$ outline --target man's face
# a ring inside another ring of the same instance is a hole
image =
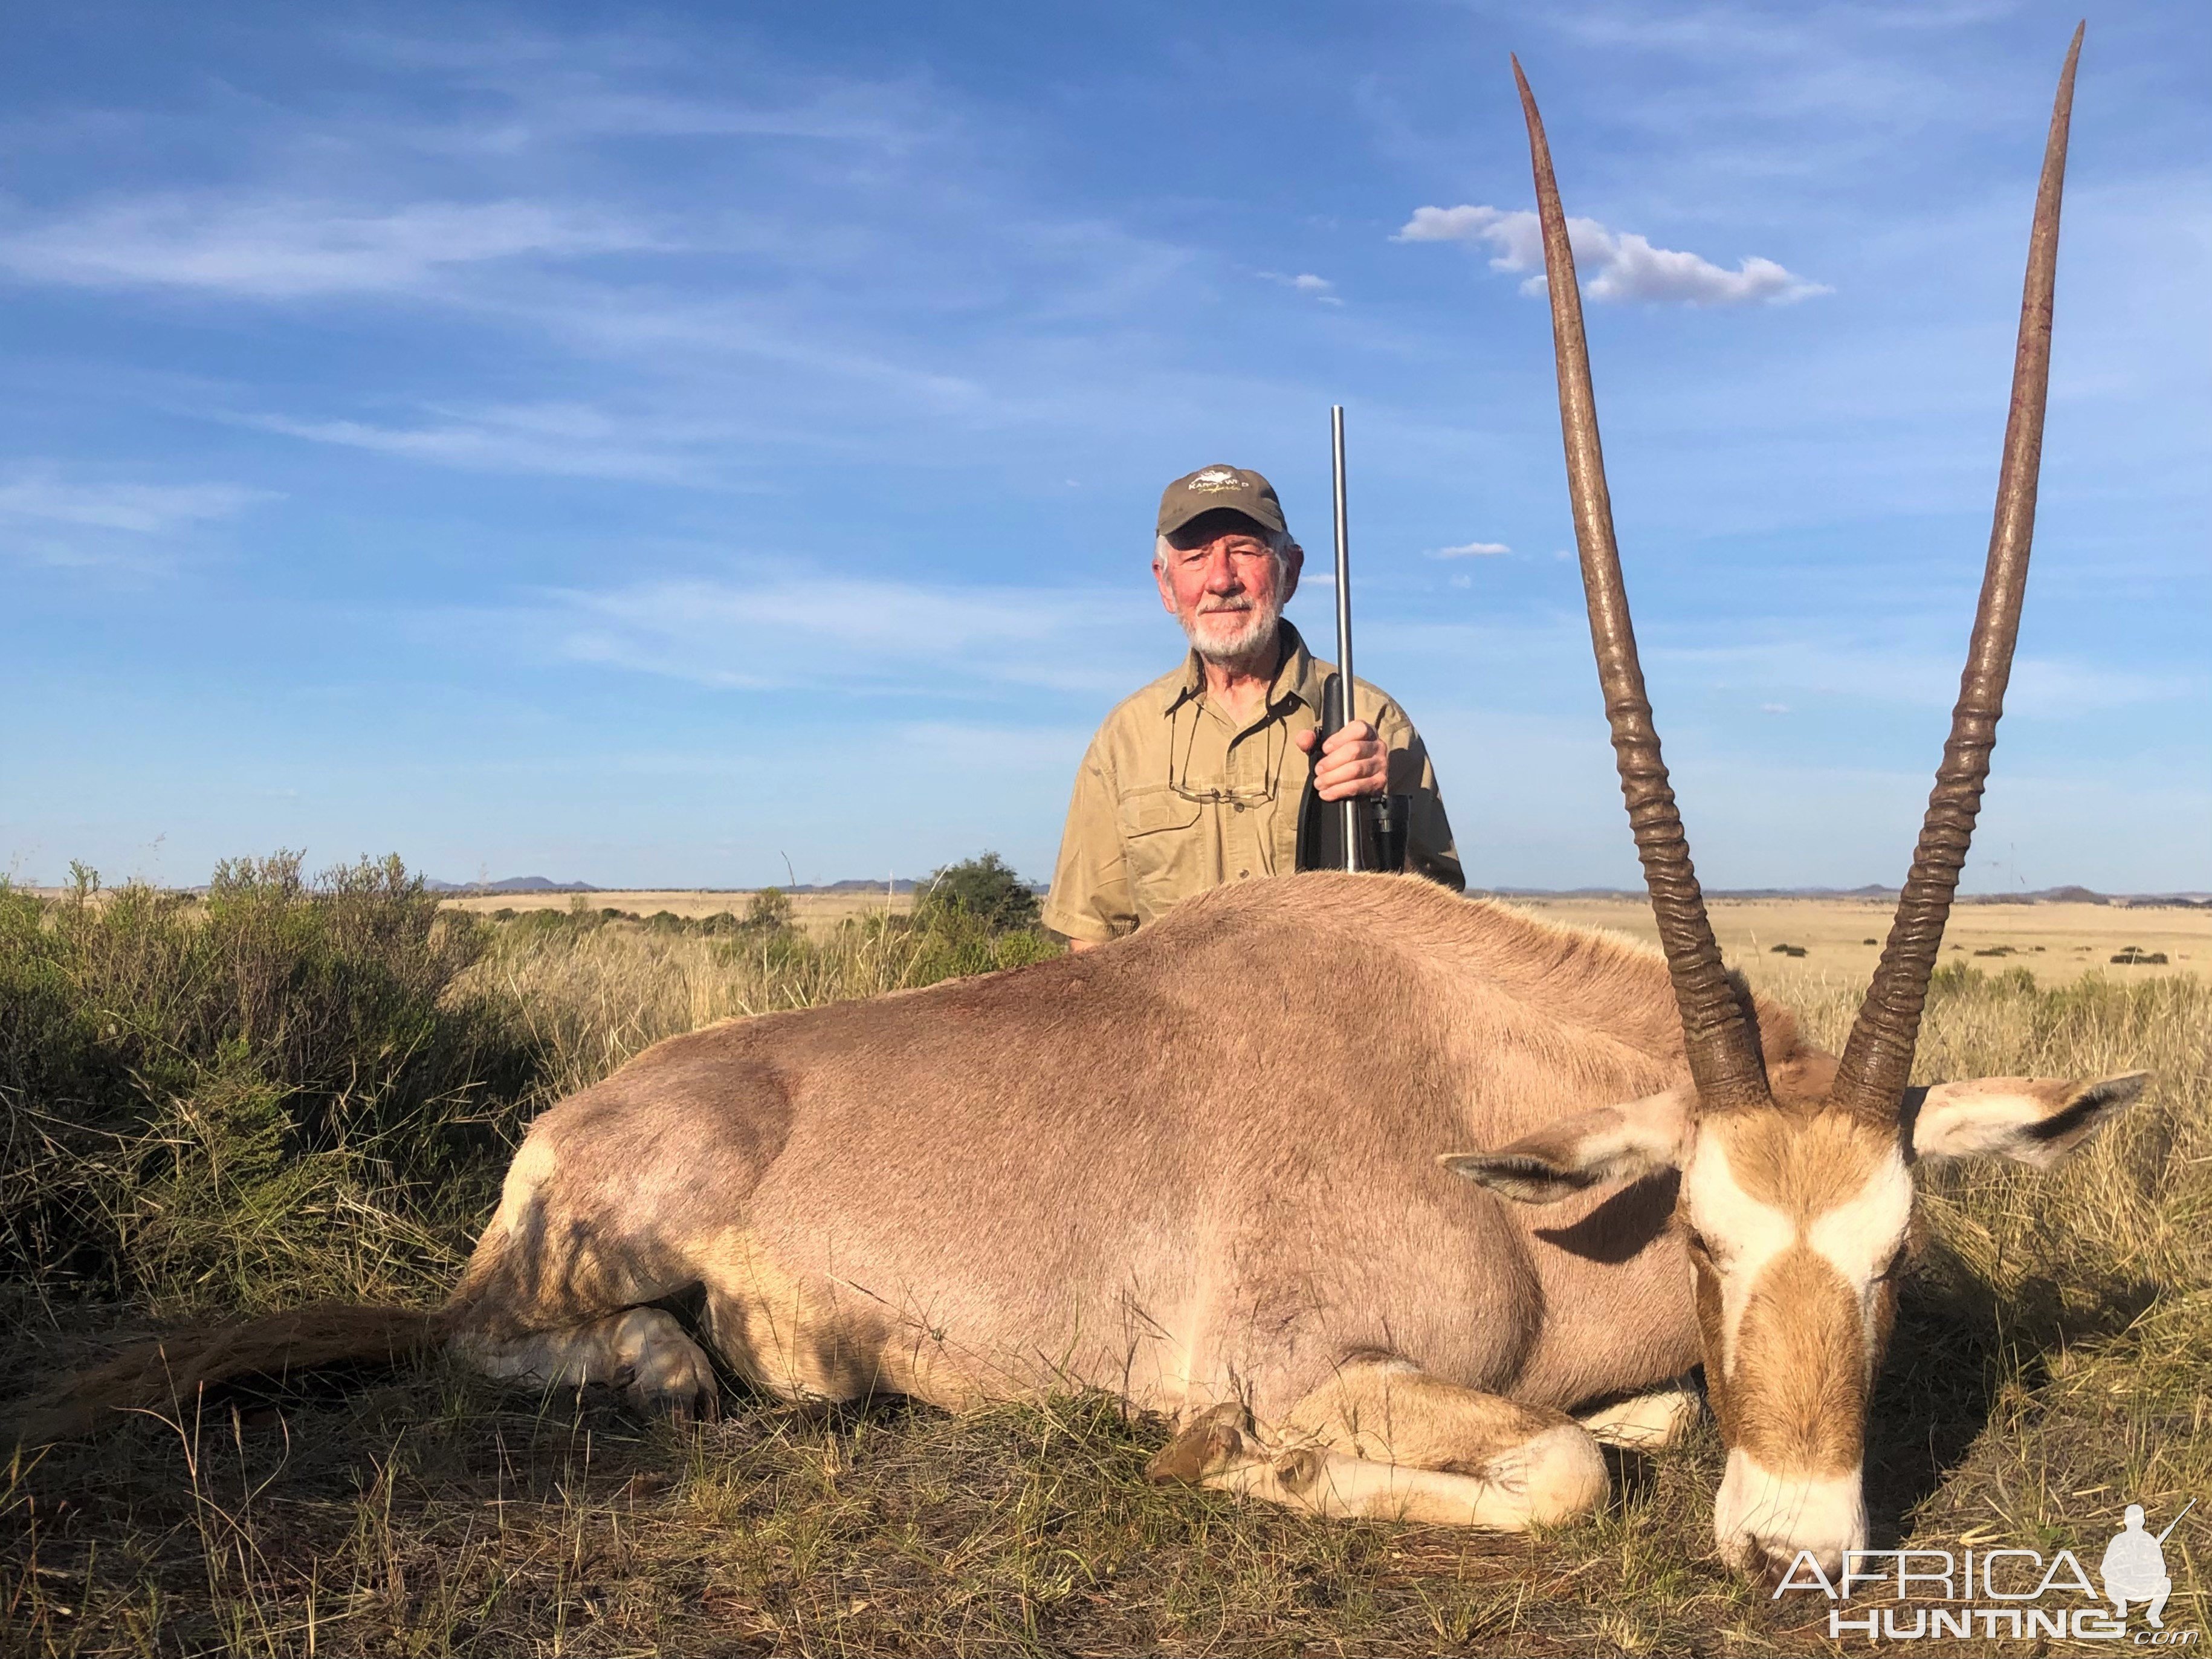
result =
[[[1303,554],[1293,544],[1282,556],[1272,550],[1262,527],[1240,514],[1225,510],[1203,514],[1168,538],[1168,550],[1155,560],[1155,575],[1164,607],[1181,623],[1194,648],[1208,661],[1243,663],[1271,649],[1283,607],[1295,590]]]

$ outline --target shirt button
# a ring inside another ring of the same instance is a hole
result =
[[[1237,872],[1238,878],[1247,878],[1249,876],[1249,870],[1241,869]]]
[[[1243,802],[1234,803],[1234,811],[1238,813],[1243,813],[1245,810],[1245,806]]]

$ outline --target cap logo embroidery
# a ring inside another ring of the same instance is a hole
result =
[[[1191,489],[1209,491],[1241,489],[1243,482],[1233,470],[1216,467],[1205,470],[1193,476],[1188,483]]]

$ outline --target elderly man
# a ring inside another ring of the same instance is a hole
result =
[[[1288,532],[1276,490],[1256,471],[1217,465],[1170,483],[1158,512],[1153,572],[1164,606],[1180,621],[1192,648],[1184,664],[1115,707],[1094,738],[1079,771],[1043,922],[1082,950],[1129,933],[1189,896],[1215,885],[1295,869],[1300,804],[1310,774],[1323,800],[1391,792],[1412,797],[1407,867],[1457,890],[1463,879],[1426,750],[1406,714],[1376,687],[1357,681],[1356,720],[1316,749],[1328,664],[1316,659],[1280,611],[1296,590],[1304,555]]]

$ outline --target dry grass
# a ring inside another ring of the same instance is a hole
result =
[[[600,1399],[519,1401],[437,1364],[204,1405],[198,1421],[135,1423],[99,1443],[57,1448],[0,1481],[0,1641],[19,1652],[520,1653],[1813,1653],[1832,1651],[1818,1600],[1768,1601],[1709,1559],[1710,1506],[1721,1456],[1709,1431],[1662,1455],[1620,1459],[1613,1506],[1582,1525],[1514,1540],[1379,1524],[1323,1524],[1139,1477],[1162,1431],[1091,1396],[954,1419],[913,1407],[821,1415],[735,1395],[723,1423],[689,1432],[633,1422]],[[1923,1074],[2158,1073],[2145,1103],[2056,1176],[1982,1170],[1929,1183],[1936,1243],[1914,1280],[1873,1419],[1869,1489],[1881,1539],[2098,1550],[2130,1500],[2169,1516],[2188,1493],[2212,1491],[2212,1437],[2203,1380],[2212,1355],[2212,989],[2191,976],[2039,989],[2031,975],[1950,974],[1937,985],[1923,1051]],[[574,932],[507,925],[447,995],[507,1010],[539,1056],[538,1099],[601,1075],[650,1040],[709,1018],[921,982],[979,940],[935,945],[879,925],[837,932],[827,947],[667,934],[622,925]],[[489,1199],[496,1159],[454,1172],[441,1206],[406,1183],[349,1187],[352,1230],[389,1225],[374,1268],[339,1251],[324,1270],[430,1296]],[[78,1327],[143,1316],[130,1307],[60,1304],[6,1356],[14,1370],[70,1348]],[[2193,1520],[2166,1547],[2178,1589],[2167,1625],[2201,1627],[2207,1613]],[[1856,988],[1809,983],[1796,1000],[1818,1036],[1839,1041]]]
[[[2042,986],[2067,985],[2089,973],[2125,984],[2171,974],[2202,973],[2212,961],[2212,909],[2170,906],[2136,908],[2081,902],[1967,903],[1954,908],[1946,933],[1944,960],[1992,973],[2025,967]],[[1740,965],[1759,984],[1798,999],[1817,997],[1824,989],[1861,990],[1871,975],[1892,917],[1887,902],[1840,899],[1716,900],[1709,907],[1716,933],[1732,964]],[[1617,931],[1656,944],[1656,931],[1649,903],[1639,900],[1565,897],[1523,902],[1554,920]],[[2112,962],[2132,948],[2142,957],[2165,957],[2165,961]]]
[[[580,896],[565,894],[472,895],[443,899],[445,908],[486,917],[549,910],[568,911],[580,901],[586,907],[642,918],[661,912],[690,921],[720,915],[744,916],[757,894],[755,890],[611,890]],[[911,890],[890,893],[881,889],[787,894],[795,923],[812,937],[827,937],[842,923],[887,916],[911,915],[916,898]]]

